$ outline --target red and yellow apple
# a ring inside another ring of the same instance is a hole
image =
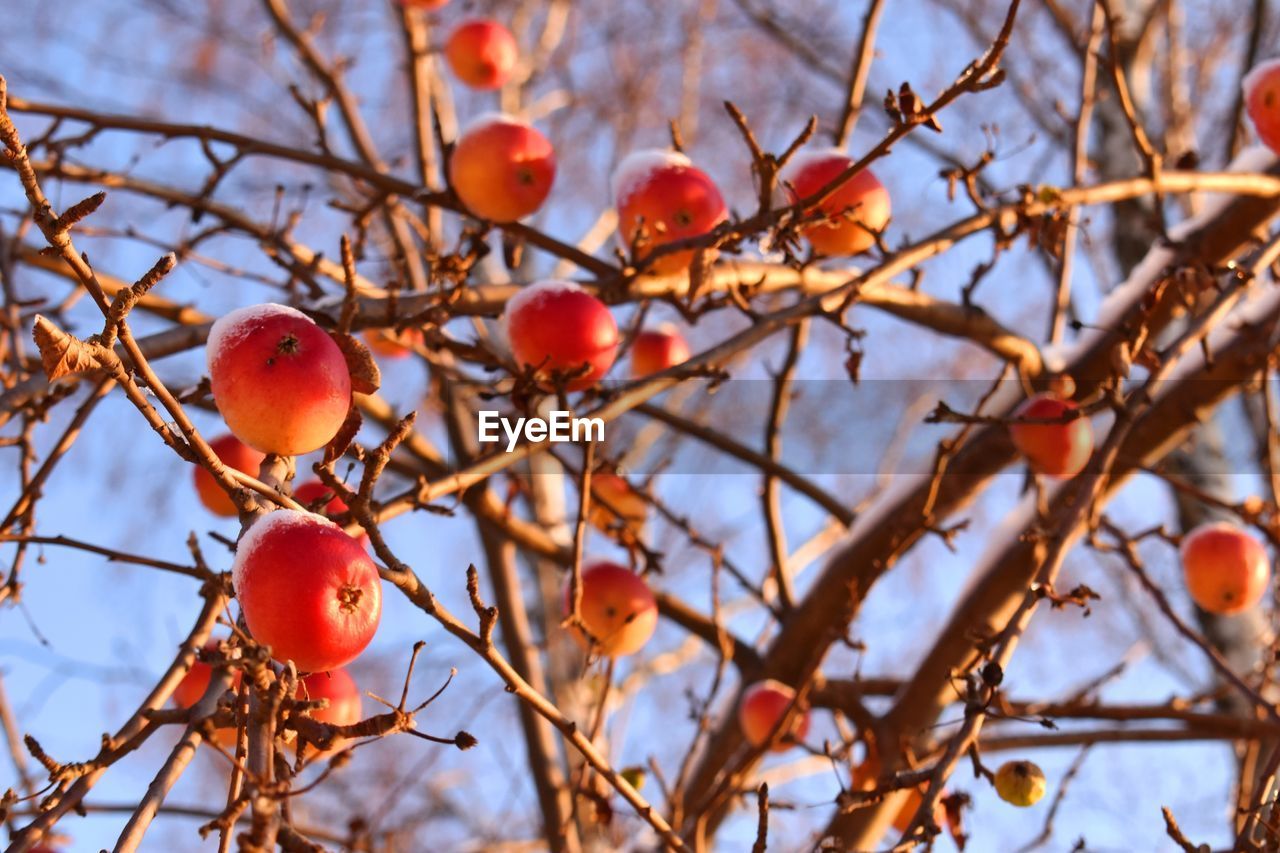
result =
[[[694,254],[692,249],[664,254],[649,262],[644,259],[662,245],[707,234],[727,218],[726,206],[716,184],[682,153],[666,150],[641,150],[628,155],[617,167],[612,180],[612,189],[619,220],[618,229],[619,238],[628,249],[636,247],[638,262],[652,272],[659,274],[672,274],[688,269]]]
[[[314,709],[307,712],[310,717],[319,722],[335,726],[347,726],[360,722],[362,718],[362,701],[360,692],[355,682],[345,669],[339,668],[326,672],[318,672],[307,675],[301,679],[294,697],[300,701],[328,700],[328,704],[325,708]],[[323,757],[339,750],[347,742],[346,738],[337,737],[332,740],[327,750],[311,758]]]
[[[198,657],[193,662],[190,668],[175,688],[171,698],[177,707],[184,709],[194,706],[204,695],[213,676],[213,668]],[[236,728],[228,726],[215,730],[215,740],[225,747],[235,746]],[[234,691],[239,689],[242,674],[238,670],[233,673],[230,689]],[[204,653],[217,652],[220,641],[211,640],[204,647]]]
[[[876,245],[876,234],[884,230],[889,220],[891,209],[889,193],[869,168],[855,174],[816,206],[827,219],[804,226],[800,231],[817,253],[832,256],[850,256],[860,254]],[[795,203],[816,193],[856,162],[835,148],[797,153],[778,176],[788,190],[791,203]]]
[[[612,366],[618,346],[618,330],[612,314],[600,300],[571,282],[547,281],[527,286],[508,301],[504,317],[508,341],[515,360],[523,368],[532,370],[545,388],[554,387],[554,377],[574,377],[566,382],[567,391],[581,390],[597,382]]]
[[[602,471],[593,474],[591,481],[592,502],[588,514],[588,520],[601,531],[607,532],[621,523],[635,533],[643,527],[648,515],[648,502],[624,478],[614,473]]]
[[[332,521],[350,511],[346,502],[320,480],[316,479],[302,483],[294,488],[292,497],[309,510],[322,515]],[[356,538],[365,549],[369,546],[368,535],[362,532]]]
[[[264,458],[264,454],[244,444],[233,435],[226,434],[209,442],[210,447],[218,458],[225,466],[256,477],[260,466]],[[232,517],[237,515],[238,511],[230,496],[220,487],[211,473],[201,466],[196,466],[194,473],[194,484],[199,498],[206,508],[219,516]]]
[[[471,213],[480,218],[502,223],[514,222],[537,211],[548,196],[556,174],[556,158],[550,142],[534,127],[509,115],[495,113],[481,116],[465,128],[458,139],[449,160],[450,183],[461,201]]]
[[[427,10],[436,10],[442,8],[448,4],[449,0],[400,0],[401,5],[411,8],[415,8]]]
[[[738,721],[744,737],[754,747],[759,748],[765,744],[795,699],[796,693],[792,687],[774,679],[767,679],[751,685],[744,690],[738,706]],[[772,752],[785,752],[807,735],[809,724],[808,710],[801,710],[795,715],[789,732],[783,734],[772,748]]]
[[[303,313],[283,305],[267,304],[234,310],[213,323],[207,346],[208,367],[215,404],[233,434],[246,444],[266,454],[295,455],[310,452],[328,444],[346,419],[351,401],[351,380],[345,356],[330,336]]]
[[[413,352],[414,348],[423,342],[424,338],[421,328],[416,327],[408,327],[399,331],[392,329],[369,329],[363,335],[364,342],[374,355],[384,359],[397,360],[406,358]]]
[[[664,371],[688,360],[691,354],[688,345],[677,329],[669,324],[664,324],[657,329],[643,330],[636,334],[630,350],[632,378],[641,378]]]
[[[232,570],[233,584],[246,624],[255,640],[270,647],[274,659],[283,662],[291,659],[302,672],[324,672],[340,667],[355,659],[371,641],[381,618],[381,584],[377,569],[360,544],[327,519],[311,513],[280,509],[261,517],[250,526],[238,544]]]
[[[1273,151],[1280,154],[1280,59],[1274,59],[1258,65],[1245,76],[1242,83],[1246,111],[1252,122],[1261,141]]]
[[[1270,583],[1271,568],[1266,550],[1258,540],[1236,525],[1226,522],[1215,522],[1199,526],[1184,537],[1181,546],[1181,558],[1185,580],[1190,596],[1202,610],[1221,615],[1238,614],[1256,605],[1266,592]]]
[[[518,61],[519,51],[515,38],[505,26],[492,19],[473,19],[460,24],[450,35],[445,46],[445,57],[455,76],[463,83],[473,88],[484,90],[498,88],[510,79]]]
[[[579,615],[592,640],[591,651],[602,656],[613,658],[634,654],[645,645],[656,629],[658,614],[656,601],[646,582],[640,576],[623,566],[604,560],[582,568],[581,576],[582,594]],[[571,612],[572,579],[565,584],[565,616]],[[586,639],[580,630],[573,629],[573,636],[585,646]]]
[[[1010,436],[1015,447],[1035,472],[1062,479],[1073,477],[1085,467],[1093,452],[1093,434],[1091,424],[1087,417],[1082,416],[1062,423],[1012,423],[1009,427]],[[1042,393],[1029,398],[1014,411],[1014,418],[1051,419],[1061,418],[1077,408],[1076,404],[1049,393]]]

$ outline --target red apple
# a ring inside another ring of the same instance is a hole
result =
[[[656,601],[646,582],[639,575],[624,567],[605,560],[583,568],[581,577],[582,589],[580,617],[595,643],[591,651],[612,658],[633,654],[642,648],[655,631],[658,618]],[[571,578],[565,588],[565,615],[571,611]],[[576,629],[573,634],[584,646],[586,638]]]
[[[1011,438],[1019,453],[1025,458],[1032,469],[1042,474],[1058,478],[1070,478],[1079,473],[1087,463],[1093,451],[1093,435],[1090,421],[1084,416],[1058,424],[1013,423],[1009,428]],[[1029,398],[1014,413],[1014,418],[1032,418],[1049,419],[1058,418],[1077,408],[1076,404],[1049,393],[1042,393]]]
[[[707,234],[727,218],[726,206],[716,184],[683,154],[666,150],[641,150],[628,155],[618,166],[612,179],[612,188],[619,219],[618,231],[620,239],[627,248],[637,244],[639,261],[656,274],[672,274],[688,269],[694,254],[693,250],[665,254],[646,265],[643,259],[657,247],[676,241]]]
[[[824,255],[839,256],[857,255],[872,248],[876,243],[874,233],[884,229],[890,219],[890,198],[886,189],[868,168],[856,173],[839,188],[819,204],[818,208],[828,219],[805,226],[801,231],[816,252]],[[788,188],[791,203],[795,203],[819,191],[856,162],[837,149],[822,149],[796,154],[778,177]]]
[[[505,313],[505,325],[512,354],[522,367],[534,369],[543,387],[552,388],[552,374],[576,376],[565,385],[568,391],[580,390],[593,384],[609,370],[615,358],[618,344],[617,326],[609,310],[600,300],[570,282],[546,281],[527,286],[508,301]]]
[[[213,676],[213,668],[197,657],[183,678],[175,688],[171,698],[179,708],[186,709],[192,707],[203,697]],[[216,729],[215,740],[225,747],[234,747],[237,732],[233,726]],[[233,673],[230,689],[234,691],[239,689],[242,673],[238,670]],[[216,652],[220,644],[218,640],[211,640],[203,647],[206,653]]]
[[[208,338],[207,357],[212,390],[218,409],[233,434],[246,444],[264,453],[295,455],[316,450],[330,441],[345,421],[351,401],[351,379],[344,355],[328,334],[302,313],[284,305],[267,304],[234,310],[214,323]]]
[[[1221,615],[1238,614],[1256,605],[1269,588],[1271,570],[1267,554],[1262,544],[1244,530],[1231,523],[1219,522],[1201,525],[1185,536],[1181,546],[1181,557],[1186,585],[1191,597],[1202,610]]]
[[[414,348],[422,343],[424,339],[422,331],[419,327],[408,327],[399,331],[392,329],[369,329],[363,335],[364,342],[373,354],[384,359],[398,360],[406,358],[412,353]]]
[[[452,32],[445,46],[445,55],[450,67],[459,80],[472,88],[481,89],[494,89],[500,87],[511,77],[519,58],[519,51],[515,38],[507,28],[493,19],[474,19],[461,24]]]
[[[309,510],[323,515],[331,520],[341,516],[350,510],[346,502],[320,480],[316,479],[302,483],[293,489],[293,498]],[[369,546],[368,536],[362,532],[356,539],[364,549]]]
[[[256,477],[265,455],[245,445],[234,436],[227,434],[209,442],[210,447],[225,466]],[[205,507],[219,516],[232,517],[238,515],[238,511],[230,496],[219,486],[213,475],[200,465],[194,469],[194,483],[198,496]]]
[[[255,640],[271,647],[273,657],[280,662],[292,660],[301,671],[324,672],[344,665],[357,657],[370,642],[380,621],[381,591],[378,570],[359,543],[327,519],[311,513],[281,509],[261,517],[244,533],[237,547],[232,570],[233,585],[247,626]]]
[[[739,724],[746,739],[754,748],[765,744],[796,696],[795,689],[772,678],[751,685],[743,692],[738,709]],[[797,741],[802,740],[808,732],[809,716],[807,711],[800,711],[794,718],[790,733],[783,736],[771,749],[775,752],[785,752]]]
[[[460,134],[449,161],[449,173],[451,185],[467,209],[477,217],[501,223],[514,222],[537,211],[548,196],[556,173],[555,154],[550,142],[532,126],[506,114],[486,114],[475,120]]]
[[[607,532],[621,522],[634,532],[638,532],[647,520],[648,503],[622,476],[608,472],[596,472],[591,479],[593,498],[588,515],[589,521],[600,530]]]
[[[302,678],[295,695],[296,700],[329,700],[325,708],[308,711],[308,715],[316,721],[336,726],[354,725],[362,720],[362,701],[360,692],[355,682],[345,669],[340,668],[327,672],[313,673]],[[312,756],[312,760],[330,755],[342,748],[348,739],[339,737],[332,740],[327,750]]]
[[[1243,88],[1246,110],[1262,142],[1280,155],[1280,59],[1274,59],[1258,65],[1243,78]]]
[[[411,8],[415,8],[427,10],[435,10],[440,9],[447,5],[450,0],[400,0],[402,5]]]
[[[670,324],[665,324],[655,330],[643,330],[635,336],[631,349],[631,376],[638,379],[664,371],[688,360],[690,356],[689,347],[677,329]]]

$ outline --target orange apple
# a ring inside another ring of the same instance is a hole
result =
[[[1269,588],[1271,571],[1266,550],[1258,540],[1236,525],[1225,521],[1200,525],[1184,537],[1181,547],[1181,557],[1186,584],[1192,598],[1202,610],[1221,615],[1238,614],[1256,605]]]
[[[688,345],[677,329],[672,324],[665,324],[654,330],[643,330],[636,335],[631,348],[631,378],[641,378],[664,371],[688,360],[691,354]]]
[[[575,375],[565,386],[570,391],[585,389],[599,380],[613,364],[618,344],[617,326],[608,308],[597,298],[571,282],[547,281],[527,286],[508,301],[503,319],[513,356],[522,367],[534,369],[543,387],[552,388],[552,374]]]
[[[470,87],[483,90],[500,88],[510,78],[519,58],[518,46],[514,37],[506,27],[492,19],[474,19],[461,24],[450,35],[445,46],[445,54],[448,64],[457,78]]]
[[[881,771],[879,760],[869,754],[865,760],[854,768],[852,776],[852,788],[856,791],[867,791],[877,787],[877,779]],[[905,832],[923,800],[923,787],[910,789],[894,818],[893,826],[900,833]],[[942,796],[934,803],[934,823],[940,827],[946,827],[946,817],[945,808],[942,804]]]
[[[346,420],[352,397],[351,380],[345,356],[330,336],[303,313],[283,305],[267,304],[234,310],[214,322],[207,341],[208,368],[215,404],[233,434],[244,443],[266,454],[297,455],[321,448],[331,440]]]
[[[875,234],[883,230],[890,219],[890,198],[887,190],[869,169],[863,169],[855,174],[819,204],[818,208],[828,219],[804,227],[801,232],[818,254],[834,256],[851,256],[865,252],[876,244]],[[822,149],[798,153],[779,174],[793,204],[816,193],[856,162],[838,149]]]
[[[643,527],[648,515],[648,503],[624,478],[614,473],[601,471],[593,474],[591,480],[591,489],[594,498],[588,513],[588,520],[601,531],[607,532],[621,523],[635,533]]]
[[[1034,471],[1057,478],[1072,478],[1085,467],[1093,452],[1093,435],[1090,421],[1084,416],[1058,424],[1012,423],[1009,427],[1012,442]],[[1058,418],[1077,408],[1076,404],[1049,393],[1041,393],[1026,400],[1014,413],[1014,418],[1034,418],[1049,419]]]
[[[656,601],[646,582],[637,574],[618,564],[601,561],[582,568],[582,597],[579,615],[595,643],[591,650],[600,655],[613,658],[633,654],[643,647],[655,631],[658,618]],[[565,590],[565,616],[571,611],[572,580],[568,579]],[[586,639],[579,630],[573,630],[573,636],[585,646]]]
[[[440,9],[447,5],[450,0],[400,0],[402,5],[411,8],[415,8],[427,10],[435,10]]]
[[[477,217],[501,223],[514,222],[537,211],[548,196],[556,173],[556,161],[552,146],[544,136],[531,126],[509,115],[494,113],[480,116],[462,131],[449,160],[449,174],[452,187],[467,209]]]
[[[225,466],[256,477],[265,455],[244,444],[232,435],[226,434],[209,442],[210,447]],[[232,517],[238,515],[238,511],[230,496],[219,486],[213,475],[201,466],[196,466],[194,473],[194,483],[199,498],[206,508],[219,516]]]
[[[363,337],[365,343],[374,355],[384,359],[397,360],[407,358],[416,346],[420,345],[424,339],[422,331],[419,327],[408,327],[398,331],[394,329],[369,329],[364,332]]]
[[[665,254],[648,263],[644,259],[657,248],[671,242],[697,237],[708,233],[727,218],[726,206],[716,184],[683,154],[674,151],[654,149],[634,152],[623,159],[613,175],[612,188],[619,219],[618,234],[625,247],[637,246],[639,264],[657,274],[672,274],[688,269],[694,254],[693,249]]]
[[[173,703],[183,710],[192,707],[201,699],[208,688],[213,675],[213,668],[198,657],[193,662],[190,668],[175,688],[171,696]],[[216,742],[227,749],[235,746],[237,731],[233,726],[216,729],[215,736]],[[234,691],[238,690],[241,680],[241,672],[237,669],[233,674],[230,689]],[[210,640],[204,647],[204,652],[209,653],[216,652],[220,644],[218,640]]]
[[[767,742],[771,734],[795,699],[796,691],[791,687],[772,678],[755,683],[744,690],[738,706],[738,721],[744,736],[751,745],[758,748]],[[772,748],[772,752],[785,752],[808,734],[809,716],[807,709],[795,714],[790,732],[782,735]]]
[[[1280,153],[1280,59],[1274,59],[1258,65],[1245,76],[1242,83],[1246,109],[1261,141],[1275,152]]]
[[[346,669],[339,668],[326,672],[319,672],[304,676],[300,681],[294,697],[298,700],[329,700],[325,708],[308,711],[309,716],[316,721],[336,726],[354,725],[362,720],[362,701],[359,689]],[[329,755],[341,749],[347,742],[347,738],[335,738],[326,751],[312,756],[312,760]]]

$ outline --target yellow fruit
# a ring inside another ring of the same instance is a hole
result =
[[[1046,793],[1046,780],[1042,770],[1034,763],[1027,761],[1010,761],[1001,766],[995,775],[995,789],[1002,800],[1019,807],[1029,807],[1038,802]]]

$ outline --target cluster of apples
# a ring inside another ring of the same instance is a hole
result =
[[[342,724],[359,720],[359,693],[343,666],[356,658],[373,639],[381,614],[381,581],[363,540],[352,537],[326,517],[344,515],[349,508],[320,481],[299,484],[294,499],[326,514],[279,509],[256,518],[239,540],[232,569],[234,587],[248,631],[281,662],[292,661],[305,676],[299,688],[301,698],[328,699],[330,705],[314,714],[316,719]],[[232,311],[213,324],[207,346],[207,361],[214,402],[231,432],[210,444],[225,465],[253,474],[267,455],[292,456],[313,452],[328,443],[344,423],[352,400],[352,383],[346,359],[332,337],[301,312],[283,305],[267,304]],[[196,492],[211,511],[233,517],[237,508],[203,467],[195,472]],[[174,700],[188,707],[202,695],[211,675],[208,665],[199,661],[187,674]]]

